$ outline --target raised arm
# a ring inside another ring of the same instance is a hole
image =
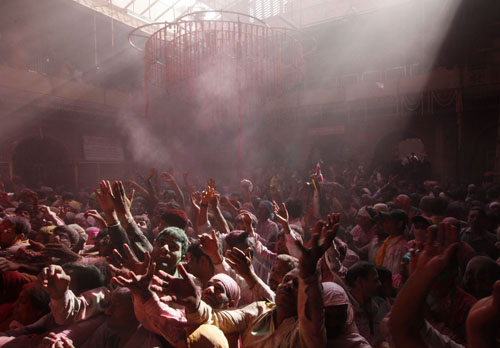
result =
[[[182,191],[176,182],[175,179],[171,173],[165,172],[161,174],[161,176],[162,180],[170,186],[174,191],[179,201],[177,202],[184,208],[185,206],[185,200],[184,195]]]
[[[215,311],[207,304],[201,300],[191,276],[186,271],[182,265],[178,265],[178,271],[182,278],[176,278],[160,270],[158,275],[153,278],[154,285],[151,288],[160,294],[170,296],[172,300],[185,307],[188,323],[193,324],[203,324],[208,323],[216,325],[226,334],[235,333],[243,333],[255,318],[270,308],[263,302],[256,302],[246,307],[234,310],[229,310]]]
[[[149,241],[137,225],[131,212],[131,207],[135,191],[133,189],[127,197],[123,183],[120,181],[114,181],[112,188],[112,198],[115,211],[117,216],[125,230],[132,247],[137,256],[141,259],[143,258],[146,251],[151,252],[153,248]]]
[[[215,192],[212,199],[210,202],[210,207],[211,207],[215,217],[216,225],[217,230],[224,235],[230,233],[229,225],[224,217],[220,208],[219,201],[220,203],[220,194],[216,193]]]
[[[51,265],[43,269],[39,276],[43,287],[49,292],[51,298],[50,303],[51,312],[57,324],[61,325],[65,325],[89,319],[93,316],[104,311],[109,303],[109,290],[103,287],[84,292],[80,296],[76,296],[69,288],[71,277],[65,273],[61,266],[55,265]]]
[[[320,229],[316,229],[311,238],[311,248],[306,248],[300,240],[296,242],[297,246],[300,251],[299,262],[299,280],[298,303],[299,331],[300,340],[308,347],[326,347],[327,339],[326,333],[323,302],[319,276],[317,270],[317,265],[319,260],[330,246],[338,230],[340,214],[332,214],[327,217],[327,223]]]
[[[425,339],[421,334],[421,330],[425,327],[424,312],[426,295],[431,288],[434,281],[440,274],[453,264],[458,246],[458,235],[456,229],[450,225],[440,224],[437,237],[434,229],[429,229],[426,244],[425,242],[424,250],[419,253],[416,268],[399,293],[393,306],[389,323],[390,331],[395,343],[396,347],[414,348],[427,347]]]

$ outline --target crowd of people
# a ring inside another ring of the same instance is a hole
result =
[[[347,172],[329,168],[324,176],[319,165],[305,177],[284,170],[235,183],[195,182],[187,173],[178,178],[172,170],[160,174],[155,168],[142,177],[121,181],[101,181],[93,191],[68,192],[62,187],[26,188],[18,178],[0,183],[0,347],[89,347],[229,347],[233,348],[324,347],[500,347],[500,186],[489,179],[475,185],[446,185],[433,181],[421,182],[369,173],[361,166]]]

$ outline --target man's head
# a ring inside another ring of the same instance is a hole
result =
[[[220,309],[237,308],[240,298],[240,287],[232,278],[225,274],[220,273],[213,276],[208,282],[207,286],[202,293],[202,300],[209,304],[213,309]]]
[[[417,215],[419,216],[415,216],[411,219],[413,226],[413,232],[415,240],[423,242],[425,241],[427,234],[427,228],[433,224],[432,220],[422,215]]]
[[[470,209],[468,217],[468,223],[472,230],[481,231],[483,228],[485,223],[486,217],[485,210],[480,207],[474,207]]]
[[[23,217],[29,221],[30,221],[32,213],[33,213],[33,207],[31,203],[24,202],[20,204],[19,204],[15,211],[16,216],[18,216]]]
[[[355,223],[359,225],[362,229],[366,231],[370,229],[373,225],[374,221],[373,218],[375,214],[371,208],[363,207],[358,210],[355,220]]]
[[[113,331],[120,332],[132,331],[139,325],[134,313],[134,308],[131,291],[126,288],[118,288],[112,293],[110,306],[106,309],[105,313],[108,327]]]
[[[192,274],[196,277],[200,279],[205,279],[211,278],[214,274],[214,266],[209,256],[202,250],[198,241],[192,241],[188,249],[187,253],[188,259],[187,268],[188,272]]]
[[[252,249],[252,254],[255,249],[255,239],[250,236],[249,232],[243,231],[232,231],[226,236],[225,241],[228,249],[237,248],[244,251],[248,248]]]
[[[283,232],[278,233],[278,234],[275,246],[275,252],[278,254],[289,254],[289,252],[286,243],[286,237],[284,232]]]
[[[147,212],[147,207],[146,209],[147,204],[146,200],[142,197],[134,197],[133,203],[131,209],[131,211],[133,215],[139,215],[146,214]]]
[[[74,228],[70,226],[66,225],[60,225],[62,226],[57,226],[54,230],[52,235],[49,241],[51,243],[57,243],[64,244],[71,248],[72,247],[80,242],[81,237],[78,231]]]
[[[402,235],[404,231],[408,222],[408,217],[406,213],[402,210],[398,209],[394,209],[389,212],[383,212],[380,214],[384,222],[383,223],[384,231],[390,236]]]
[[[29,222],[24,217],[16,216],[6,217],[0,224],[0,247],[7,248],[22,241],[27,237],[31,230],[31,226]]]
[[[168,209],[163,213],[162,218],[165,227],[176,227],[181,229],[184,230],[187,224],[188,220],[186,213],[182,210],[178,209]]]
[[[491,258],[484,256],[475,256],[468,262],[463,279],[464,286],[467,291],[479,299],[490,296],[493,288],[493,284],[498,280],[500,280],[500,265]]]
[[[14,304],[13,313],[13,319],[25,325],[31,324],[46,314],[50,312],[49,301],[50,303],[50,294],[37,283],[29,283],[24,285],[20,293],[18,298]]]
[[[253,214],[248,212],[245,214],[240,213],[236,216],[234,220],[234,230],[246,230],[246,225],[244,221],[245,219],[245,215],[246,215],[250,216],[251,222],[252,227],[256,228],[255,227],[258,221],[257,217]]]
[[[189,242],[185,233],[182,229],[175,227],[169,227],[160,232],[154,243],[152,254],[152,261],[157,263],[158,268],[170,274],[174,274],[178,265],[186,253],[188,248]]]
[[[282,281],[284,276],[289,272],[294,269],[298,267],[298,259],[289,255],[285,254],[278,255],[275,263],[273,264],[271,272],[269,276],[269,285],[272,291],[276,291],[279,285]]]
[[[377,271],[375,265],[371,263],[363,261],[360,261],[352,266],[347,273],[345,278],[346,284],[350,287],[351,291],[354,291],[360,294],[366,299],[370,298],[376,295],[378,287],[380,286],[380,283]]]
[[[272,220],[273,212],[273,206],[271,202],[266,200],[264,200],[259,203],[257,211],[257,217],[259,221],[265,221],[271,218]]]
[[[354,317],[350,302],[346,293],[342,287],[335,283],[331,282],[322,283],[322,290],[323,304],[325,311],[325,326],[327,333],[327,338],[331,340],[335,339],[344,331],[346,327],[352,323]]]
[[[297,315],[297,301],[299,281],[299,270],[296,268],[286,274],[283,278],[281,282],[278,286],[276,290],[276,295],[275,302],[277,307],[285,313],[285,317],[289,317]]]

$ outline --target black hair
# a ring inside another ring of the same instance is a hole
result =
[[[67,263],[62,266],[63,270],[67,273],[71,273],[71,278],[75,283],[77,295],[81,294],[83,292],[103,286],[105,278],[101,271],[97,267],[93,265],[87,265],[76,263]]]
[[[391,281],[392,283],[392,273],[388,268],[378,265],[376,265],[376,270],[378,274],[379,279],[381,283],[386,283],[384,282]]]
[[[187,217],[185,214],[182,210],[174,209],[169,209],[161,216],[162,220],[166,222],[168,226],[177,227],[184,230],[187,224]]]
[[[7,221],[14,225],[14,230],[17,235],[24,234],[24,235],[26,239],[31,231],[31,225],[27,219],[21,216],[9,216],[4,219],[4,221]]]
[[[354,287],[356,280],[361,277],[361,278],[365,278],[369,275],[372,270],[376,270],[376,268],[375,264],[368,262],[364,261],[360,261],[353,265],[348,271],[345,278],[346,283],[350,288]]]
[[[36,309],[40,311],[43,316],[51,311],[49,306],[50,300],[50,295],[41,285],[37,284],[35,285],[31,285],[26,289],[25,294],[29,299],[32,306]]]
[[[203,258],[207,259],[210,265],[211,269],[215,269],[213,263],[211,259],[202,249],[198,241],[194,239],[191,239],[190,245],[188,248],[187,252],[191,254],[189,255],[197,260],[201,258]]]
[[[162,235],[173,235],[176,241],[177,241],[181,243],[182,251],[182,255],[185,255],[188,249],[189,243],[189,241],[185,231],[177,227],[167,227],[159,233],[155,241],[159,239]]]

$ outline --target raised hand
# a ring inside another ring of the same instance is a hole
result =
[[[102,180],[99,184],[99,191],[97,190],[93,190],[101,207],[104,213],[108,214],[112,214],[114,210],[114,205],[112,193],[112,190],[110,182],[106,180]]]
[[[207,186],[205,190],[201,193],[201,206],[207,206],[209,202],[213,199],[213,196],[215,192],[214,188],[210,186]]]
[[[466,322],[468,342],[468,346],[472,348],[494,347],[496,338],[500,329],[500,281],[497,281],[493,286],[492,295],[482,299],[475,303],[473,307],[471,308]]]
[[[157,176],[158,170],[155,168],[151,168],[148,172],[145,177],[146,180],[148,180],[156,176]]]
[[[118,275],[127,276],[130,271],[134,272],[136,274],[142,274],[146,273],[148,267],[149,267],[151,259],[149,252],[145,253],[143,262],[139,261],[135,255],[127,244],[123,244],[123,249],[125,254],[125,258],[120,254],[118,250],[114,249],[113,252],[113,256],[110,260],[109,269],[113,272]]]
[[[201,197],[201,193],[197,191],[190,193],[190,201],[193,207],[198,210],[200,209]]]
[[[252,219],[249,212],[246,210],[241,210],[238,214],[242,216],[242,220],[246,232],[254,233],[254,229],[252,225]]]
[[[114,208],[114,209],[119,216],[126,217],[132,217],[131,211],[130,211],[135,191],[136,190],[131,190],[130,194],[127,197],[123,183],[120,181],[114,181],[112,188],[112,194],[111,196]]]
[[[161,175],[161,179],[166,182],[169,183],[175,182],[175,180],[172,174],[168,172],[163,172]]]
[[[199,237],[199,241],[201,249],[209,256],[214,264],[219,264],[222,260],[222,256],[219,252],[218,242],[215,230],[212,230],[210,234],[203,234]]]
[[[289,234],[290,232],[291,234],[291,229],[289,223],[289,216],[285,203],[282,203],[281,208],[279,207],[277,203],[273,200],[273,212],[276,219],[280,224],[282,227],[284,232]]]
[[[430,277],[437,277],[452,261],[459,246],[458,230],[451,224],[440,223],[437,232],[432,226],[428,228],[427,239],[422,250],[417,253],[412,253],[412,257],[416,258],[418,259],[409,262],[414,265],[415,271],[418,270],[426,273]]]
[[[199,304],[200,298],[195,284],[191,276],[187,272],[182,264],[178,264],[178,271],[182,278],[177,278],[172,276],[167,273],[160,270],[157,276],[153,277],[153,283],[151,289],[161,295],[169,296],[173,301],[186,307],[187,312],[191,312],[195,311]]]
[[[150,264],[149,260],[148,260],[146,272],[141,274],[137,274],[133,271],[129,271],[127,275],[120,275],[111,279],[114,284],[124,287],[129,288],[131,292],[137,295],[144,301],[150,298],[151,294],[149,287],[151,283],[152,278],[156,268],[156,263]]]
[[[314,275],[316,271],[317,263],[324,253],[330,248],[338,230],[340,218],[340,214],[332,214],[327,216],[327,223],[319,221],[316,225],[311,240],[310,248],[305,247],[300,240],[295,241],[300,252],[299,263],[299,270],[301,278],[306,278]]]
[[[215,210],[216,209],[219,207],[220,198],[220,194],[216,193],[214,193],[210,202],[210,204],[211,208]]]
[[[39,279],[43,288],[45,288],[53,299],[59,299],[63,297],[65,293],[69,288],[71,277],[65,273],[62,267],[58,265],[50,265],[49,267],[45,267],[39,274]]]
[[[92,217],[95,221],[97,226],[102,230],[103,230],[107,227],[105,219],[95,210],[87,210],[84,215],[87,219],[87,217]]]
[[[254,270],[252,264],[251,249],[247,248],[244,252],[236,247],[231,250],[226,250],[226,262],[243,278],[248,282],[254,279],[255,275]],[[250,286],[254,284],[249,284]]]

